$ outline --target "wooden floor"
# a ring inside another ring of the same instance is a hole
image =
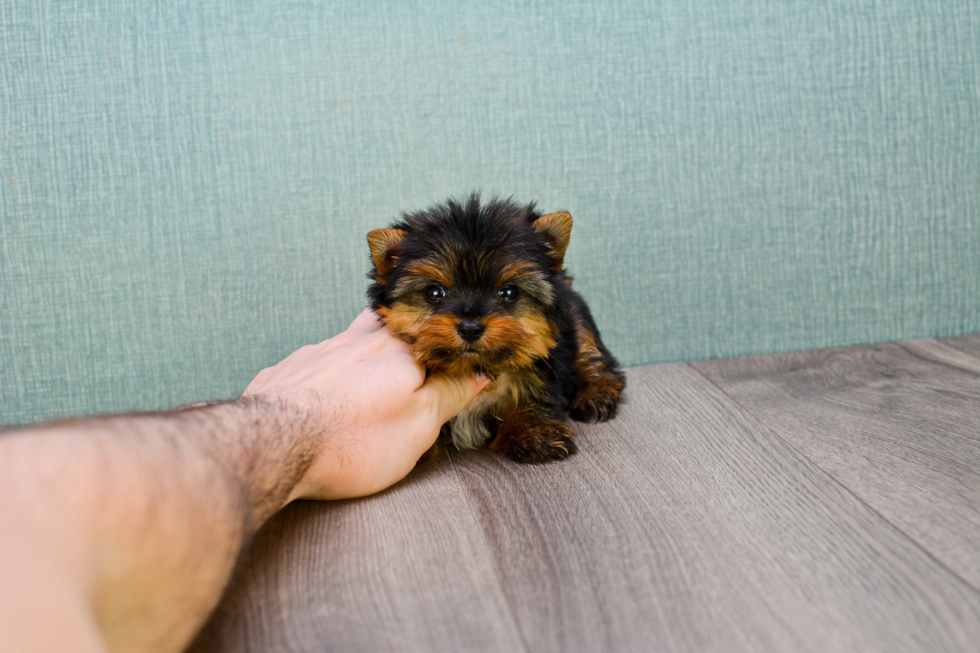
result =
[[[369,499],[336,503],[300,503],[284,511],[265,528],[194,651],[209,651],[971,651],[980,651],[980,340],[980,335],[629,369],[626,402],[616,420],[599,426],[578,425],[580,454],[563,463],[527,468],[483,452],[458,453],[420,468],[394,489]]]

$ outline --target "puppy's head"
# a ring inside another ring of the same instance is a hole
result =
[[[391,228],[374,230],[367,235],[374,267],[369,295],[374,310],[396,335],[411,345],[418,361],[428,369],[460,376],[479,372],[493,378],[503,371],[531,366],[555,347],[558,330],[550,318],[572,225],[572,216],[564,212],[540,216],[532,205],[520,206],[508,201],[494,200],[482,205],[475,194],[464,205],[453,201],[419,213],[406,215]]]

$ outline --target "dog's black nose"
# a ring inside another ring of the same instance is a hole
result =
[[[465,341],[472,343],[476,341],[481,337],[485,330],[485,326],[480,322],[472,320],[464,320],[457,325],[457,332]]]

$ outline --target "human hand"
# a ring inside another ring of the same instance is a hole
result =
[[[307,436],[316,437],[316,457],[288,499],[338,499],[365,496],[393,485],[408,474],[437,437],[441,426],[465,407],[489,382],[484,378],[454,379],[438,374],[428,376],[416,362],[407,345],[390,334],[370,308],[360,314],[346,331],[324,342],[299,349],[277,365],[259,372],[242,395],[268,399],[291,413],[288,417],[300,422]]]

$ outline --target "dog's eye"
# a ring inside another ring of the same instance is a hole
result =
[[[440,284],[432,284],[425,289],[424,294],[427,301],[434,304],[439,302],[445,297],[446,291]]]
[[[500,288],[498,291],[499,296],[505,301],[512,302],[518,298],[520,293],[518,288],[511,283]]]

